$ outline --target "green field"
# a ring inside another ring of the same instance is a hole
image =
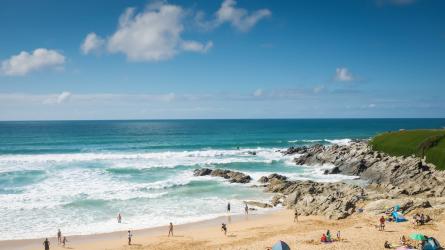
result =
[[[438,169],[445,170],[445,129],[438,129],[436,130],[410,130],[384,133],[378,135],[371,140],[370,144],[374,150],[384,152],[390,155],[397,156],[404,156],[415,155],[421,157],[426,156],[426,161],[435,165]]]

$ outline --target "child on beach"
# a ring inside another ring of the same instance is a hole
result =
[[[131,245],[132,235],[131,231],[129,229],[128,231],[128,245]]]
[[[379,231],[380,229],[380,231],[384,231],[385,227],[385,220],[384,216],[381,216],[380,221],[379,219],[380,225]]]
[[[69,241],[67,239],[64,235],[62,242],[64,248],[65,247],[66,243],[67,242]]]
[[[225,223],[222,223],[221,231],[225,232],[224,233],[224,235],[227,235],[227,227]]]
[[[337,238],[337,241],[341,241],[341,235],[340,231],[337,231],[337,236],[336,234]]]
[[[294,222],[298,222],[298,213],[297,209],[295,209],[294,216]]]
[[[173,238],[173,225],[171,221],[169,227],[168,237],[170,237],[170,234]]]

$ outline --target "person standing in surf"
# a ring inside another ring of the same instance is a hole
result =
[[[246,215],[248,215],[248,211],[249,209],[247,203],[245,203],[245,209],[244,207]]]
[[[228,202],[227,207],[227,212],[230,213],[231,207],[230,202]]]
[[[122,217],[120,213],[118,213],[117,219],[118,223],[121,223],[122,219]]]
[[[43,243],[44,247],[45,250],[50,250],[50,243],[47,237]]]

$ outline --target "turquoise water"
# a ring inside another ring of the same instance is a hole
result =
[[[0,223],[0,239],[13,239],[52,236],[59,227],[66,234],[84,234],[151,227],[165,225],[171,221],[177,224],[212,218],[225,214],[225,205],[229,200],[232,204],[234,214],[242,212],[242,201],[249,199],[267,200],[271,196],[254,187],[255,181],[249,185],[231,184],[219,178],[205,177],[193,177],[192,172],[195,168],[205,167],[238,170],[249,174],[256,180],[261,176],[276,172],[286,175],[293,179],[311,179],[321,181],[335,181],[352,178],[347,176],[337,175],[326,176],[321,173],[327,166],[294,166],[291,157],[283,157],[277,150],[296,145],[346,143],[353,138],[368,138],[383,131],[416,128],[439,128],[445,126],[445,119],[309,119],[305,120],[176,120],[154,121],[68,121],[38,122],[0,122],[0,213],[4,215]],[[115,223],[118,212],[123,214],[123,224]],[[251,155],[248,151],[256,151],[257,155]]]

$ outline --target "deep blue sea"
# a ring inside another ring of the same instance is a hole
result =
[[[267,200],[272,196],[253,186],[259,177],[276,172],[294,179],[310,179],[320,181],[337,181],[352,178],[348,176],[321,174],[328,166],[296,166],[290,157],[284,157],[277,150],[297,145],[347,143],[350,139],[369,138],[379,133],[392,130],[422,128],[445,128],[445,119],[310,119],[284,120],[151,120],[129,121],[56,121],[0,122],[0,229],[0,239],[14,239],[53,236],[59,227],[66,235],[96,233],[167,225],[170,221],[177,224],[213,218],[224,215],[227,202],[231,202],[233,213],[242,213],[242,201],[250,199]],[[193,177],[193,169],[203,167],[239,170],[250,175],[256,180],[249,185],[231,184],[220,178],[206,177]],[[123,224],[116,223],[117,213],[123,214]],[[249,151],[255,151],[257,155],[250,155]]]

